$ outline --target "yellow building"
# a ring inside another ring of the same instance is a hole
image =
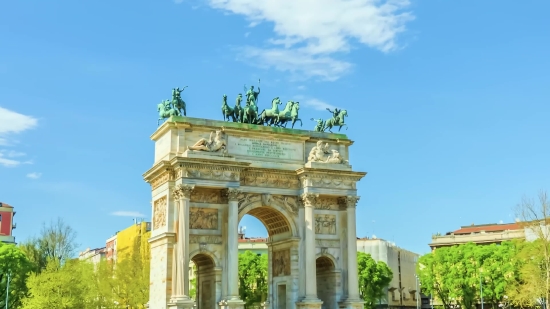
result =
[[[148,241],[151,233],[151,222],[136,222],[135,224],[117,233],[116,238],[116,257],[112,257],[118,262],[130,258],[136,249],[141,255],[143,260],[149,260],[150,249]]]

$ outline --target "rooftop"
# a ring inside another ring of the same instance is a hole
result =
[[[14,207],[6,203],[2,202],[0,202],[0,207],[12,208]]]
[[[501,232],[509,230],[520,230],[521,228],[520,224],[516,223],[511,223],[499,224],[493,223],[495,224],[489,224],[475,225],[473,224],[469,226],[461,226],[461,228],[453,232],[448,232],[447,235],[449,235],[452,233],[455,235],[468,234],[484,231],[485,232]]]

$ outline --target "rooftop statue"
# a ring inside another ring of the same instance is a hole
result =
[[[227,143],[224,132],[221,130],[216,130],[215,132],[211,132],[209,140],[202,138],[198,141],[192,146],[188,146],[188,149],[191,150],[211,152],[216,152],[225,151],[227,147]]]
[[[222,113],[224,117],[224,121],[229,121],[231,118],[231,121],[236,122],[236,118],[235,114],[234,109],[228,106],[227,101],[227,95],[224,94],[223,96],[222,103]]]
[[[314,131],[318,132],[322,132],[324,128],[325,124],[325,121],[321,119],[317,119],[311,118],[312,121],[316,121],[317,123],[314,129]]]
[[[264,109],[258,117],[259,117],[259,124],[268,125],[273,125],[278,122],[279,122],[279,110],[278,106],[282,103],[279,98],[280,97],[277,97],[272,100],[272,108],[270,109]]]
[[[308,156],[308,162],[326,163],[333,164],[345,164],[349,163],[341,155],[338,150],[334,149],[329,149],[329,145],[327,142],[323,146],[323,141],[319,140],[315,146],[311,150]]]
[[[179,114],[178,116],[182,116],[180,115],[186,116],[186,105],[185,101],[181,98],[181,93],[188,87],[186,86],[182,89],[178,88],[174,88],[172,91],[172,104],[173,108],[177,110]]]
[[[161,121],[162,121],[171,117],[172,116],[177,116],[179,115],[178,111],[173,108],[171,104],[170,100],[165,100],[158,104],[157,106],[157,110],[159,113],[159,118],[157,122],[157,125],[159,125]]]
[[[327,130],[332,133],[331,129],[334,127],[339,127],[339,132],[343,126],[345,126],[347,131],[347,126],[344,122],[344,117],[348,116],[347,111],[345,110],[340,110],[336,108],[333,111],[328,108],[326,109],[333,114],[332,118],[326,120],[322,131],[326,131]]]

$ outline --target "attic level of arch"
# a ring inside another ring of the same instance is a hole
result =
[[[264,168],[250,167],[250,163],[197,158],[175,158],[169,161],[161,161],[143,175],[145,180],[150,184],[153,191],[168,182],[180,180],[185,183],[191,180],[195,183],[202,181],[210,183],[233,183],[234,186],[260,188],[279,189],[289,192],[293,191],[297,194],[301,189],[310,188],[345,190],[356,190],[356,183],[365,176],[365,172],[346,171],[303,167],[296,170],[284,170]]]

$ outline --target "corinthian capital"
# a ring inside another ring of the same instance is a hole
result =
[[[224,195],[226,196],[229,201],[237,201],[238,199],[238,195],[242,193],[242,190],[235,188],[229,188],[224,191]]]
[[[190,199],[191,194],[195,187],[195,185],[182,184],[178,184],[174,189],[173,193],[176,200],[183,199],[183,198]]]
[[[345,196],[347,197],[342,197],[339,199],[341,207],[352,208],[352,207],[356,207],[356,205],[360,198],[359,196]]]
[[[303,193],[301,196],[301,200],[304,206],[314,206],[317,204],[317,200],[319,196],[319,194],[309,193]]]

